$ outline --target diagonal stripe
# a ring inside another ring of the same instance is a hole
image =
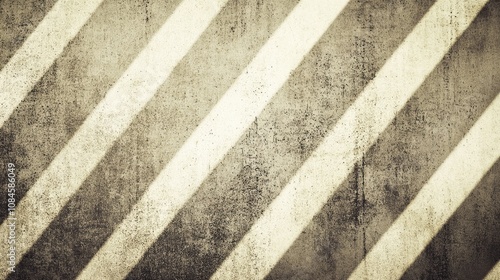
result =
[[[484,175],[500,156],[500,115],[500,95],[498,95],[453,151],[424,186],[412,202],[384,234],[352,274],[349,279],[399,279],[432,239],[479,182]]]
[[[478,119],[500,90],[500,81],[495,73],[500,73],[500,64],[494,63],[500,59],[500,47],[497,29],[500,24],[500,6],[497,1],[489,1],[471,24],[389,125],[364,155],[321,210],[308,225],[266,277],[266,279],[275,279],[283,276],[313,279],[347,279],[357,266],[383,234],[404,210],[432,175]],[[467,211],[461,206],[460,214],[452,220],[461,222],[447,222],[438,239],[434,238],[432,242],[406,272],[402,279],[433,279],[447,275],[454,280],[459,275],[470,275],[461,278],[468,279],[478,273],[484,276],[493,265],[491,261],[495,246],[493,234],[482,234],[481,228],[487,233],[500,232],[500,222],[497,226],[490,220],[495,216],[492,211],[497,211],[500,218],[500,205],[495,208],[493,202],[482,203],[484,196],[492,195],[492,187],[485,187],[483,182],[474,192],[474,203],[469,199]],[[416,15],[410,27],[415,26],[432,4],[423,8],[418,0],[419,15],[412,9],[406,9],[407,13]],[[484,75],[471,75],[471,68],[463,65],[475,65],[473,73],[492,73]],[[490,172],[500,175],[500,162]],[[475,228],[472,221],[482,220],[481,226]],[[473,259],[454,256],[472,256],[480,262],[475,264]],[[482,213],[488,209],[490,214],[479,215],[477,205]],[[380,49],[380,43],[375,43],[373,48]],[[479,43],[482,51],[474,51]],[[494,175],[489,175],[486,180],[493,180]],[[393,19],[404,20],[396,15]],[[389,57],[399,44],[390,51]],[[401,36],[410,34],[410,29]],[[375,28],[383,23],[375,23]]]
[[[82,183],[102,158],[113,143],[125,130],[132,121],[134,117],[149,101],[177,64],[188,51],[224,5],[225,1],[214,2],[209,0],[202,1],[186,0],[180,4],[171,16],[154,36],[150,42],[129,67],[85,121],[68,143],[45,171],[19,204],[16,212],[18,216],[31,217],[37,217],[30,221],[24,220],[19,226],[17,238],[19,240],[16,253],[18,262],[22,257],[43,232]],[[5,221],[0,228],[0,232],[7,233],[7,222]],[[7,271],[2,271],[3,277]]]
[[[494,164],[475,186],[473,190],[435,234],[425,248],[405,271],[400,279],[404,280],[419,279],[457,279],[478,280],[484,278],[500,258],[500,241],[498,234],[500,227],[498,220],[500,216],[500,206],[497,202],[498,198],[498,183],[500,179],[500,159]],[[495,98],[500,91],[496,90]],[[458,147],[456,142],[452,148]],[[393,218],[395,222],[399,215]],[[355,263],[359,265],[362,259]],[[408,201],[407,207],[413,199]],[[388,230],[384,230],[381,236]],[[439,162],[444,163],[444,159]],[[460,189],[460,185],[455,186]],[[479,111],[483,113],[484,109]]]
[[[2,69],[0,73],[0,111],[0,128],[19,104],[62,52],[66,45],[73,39],[97,8],[101,4],[102,0],[79,1],[77,0],[60,0],[53,7],[34,31],[9,61]]]
[[[0,37],[2,48],[2,52],[0,52],[0,69],[4,67],[10,59],[42,21],[44,18],[54,6],[58,0],[48,0],[41,2],[38,0],[25,0],[23,1],[0,1],[0,10],[2,15],[0,18],[0,30],[2,30]]]
[[[306,0],[299,3],[226,93],[207,116],[151,185],[132,211],[118,227],[110,238],[81,273],[78,279],[98,279],[112,276],[118,278],[125,277],[159,236],[185,203],[196,191],[203,181],[265,107],[270,100],[288,78],[290,74],[298,65],[331,24],[349,1]]]
[[[181,0],[151,0],[147,2],[127,1],[105,1],[97,9],[92,16],[25,98],[17,107],[0,129],[0,144],[6,152],[1,159],[13,161],[20,164],[19,183],[16,187],[16,199],[20,201],[71,138],[88,116],[148,43],[177,7]],[[6,217],[6,211],[0,211],[0,225]],[[149,20],[145,24],[144,11],[148,7]],[[6,198],[2,194],[0,204],[6,203]],[[26,0],[22,3],[36,0]]]
[[[486,276],[484,279],[485,280],[496,280],[500,279],[500,262],[499,260],[496,264]]]
[[[246,67],[269,38],[299,1],[286,1],[264,0],[247,2],[235,1],[228,2],[199,39],[180,62],[144,109],[137,115],[132,123],[113,145],[57,216],[19,263],[15,276],[21,279],[27,278],[35,272],[41,278],[52,278],[56,275],[62,279],[75,279],[113,232],[116,227],[126,216],[145,191],[198,125]],[[163,6],[163,9],[151,8],[152,13],[151,18],[157,21],[155,29],[159,28],[173,11],[172,1],[150,0],[148,5]],[[172,274],[182,275],[182,269],[174,264],[183,257],[179,254],[175,256],[175,261],[162,264],[162,269]],[[129,18],[138,11],[136,6],[121,14],[128,14]],[[128,54],[139,53],[127,45]],[[144,19],[139,17],[135,24],[143,24]],[[154,275],[162,274],[157,268]],[[229,26],[236,26],[233,33]],[[49,258],[51,262],[39,262]],[[68,231],[76,233],[69,236]],[[168,269],[169,265],[177,269]],[[181,263],[190,266],[186,261]],[[139,278],[149,278],[143,275]],[[67,269],[61,270],[62,265]],[[103,11],[99,14],[107,14]]]
[[[264,278],[277,262],[347,176],[355,164],[375,141],[437,64],[456,40],[468,26],[481,8],[487,1],[473,1],[441,0],[436,2],[380,70],[374,79],[364,90],[358,98],[342,117],[330,133],[245,236],[211,278],[216,279],[231,279],[244,277],[248,279]]]

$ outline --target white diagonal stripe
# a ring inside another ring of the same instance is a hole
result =
[[[194,194],[204,180],[260,113],[275,94],[287,80],[289,76],[328,28],[347,3],[347,0],[336,1],[324,0],[303,0],[296,6],[235,82],[205,118],[151,185],[138,203],[81,273],[78,279],[100,279],[109,277],[118,278],[125,277],[162,232],[188,199]]]
[[[91,0],[87,1],[71,0],[59,0],[52,8],[26,40],[2,69],[0,73],[0,128],[18,105],[26,96],[36,83],[44,74],[63,51],[67,44],[72,40],[94,12],[103,0]]]
[[[137,113],[143,108],[164,82],[178,63],[185,55],[224,5],[227,1],[195,0],[185,0],[177,8],[138,56],[87,118],[82,125],[23,198],[16,209],[17,216],[23,217],[23,221],[19,225],[17,239],[17,262],[24,255],[56,216],[94,168],[104,156],[113,143],[128,127]],[[7,233],[7,220],[0,227],[0,233]],[[5,269],[1,275],[5,277]]]
[[[451,46],[468,26],[481,8],[487,1],[440,0],[435,3],[384,65],[355,101],[340,119],[333,129],[252,227],[212,277],[212,279],[261,279],[265,277],[291,245],[349,174],[355,164],[375,141],[388,125],[446,53]]]
[[[368,254],[351,275],[349,279],[399,279],[456,210],[468,196],[483,177],[500,156],[500,94],[495,99],[465,136],[436,171],[405,210],[382,236]]]
[[[495,266],[491,269],[484,279],[485,280],[500,280],[500,261],[498,261]]]

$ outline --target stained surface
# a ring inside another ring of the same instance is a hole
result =
[[[205,279],[209,278],[304,162],[435,1],[353,1],[347,6],[251,126],[205,180],[197,191],[128,275],[128,279]],[[390,225],[405,208],[500,91],[500,2],[491,0],[475,20],[353,170],[350,175],[268,275],[268,279],[346,279]],[[129,212],[147,188],[299,1],[277,0],[242,1],[231,0],[222,10],[143,110],[118,140],[17,266],[10,279],[73,279],[77,276]],[[0,129],[1,166],[14,161],[18,170],[17,200],[21,199],[168,17],[173,13],[180,0],[121,0],[104,2]],[[498,161],[462,205],[405,273],[403,279],[481,279],[500,259],[500,213],[498,207],[500,171]],[[53,5],[54,1],[28,1],[0,2],[0,66],[4,65]],[[0,203],[7,206],[6,189],[2,187]],[[2,205],[0,215],[4,221],[8,214]],[[6,173],[2,171],[0,181],[7,182]]]

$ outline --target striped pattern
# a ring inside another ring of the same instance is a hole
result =
[[[497,117],[500,113],[500,96],[497,96],[483,114],[420,191],[405,210],[384,234],[352,274],[349,279],[399,279],[405,271],[430,241],[436,231],[440,229],[471,192],[484,175],[500,157],[500,127],[500,121]]]
[[[161,233],[178,211],[195,192],[204,179],[244,132],[286,80],[289,74],[300,62],[302,58],[311,48],[340,12],[347,2],[333,3],[329,1],[301,1],[289,15],[221,99],[204,119],[174,157],[161,172],[135,207],[79,277],[79,279],[108,278],[112,276],[124,277]],[[124,257],[118,260],[113,257],[118,255]],[[134,254],[127,254],[129,250],[134,250]],[[134,229],[132,234],[130,228]]]
[[[2,89],[0,97],[1,102],[0,105],[0,125],[1,127],[9,116],[30,91],[34,85],[43,75],[54,61],[61,53],[70,40],[72,40],[103,0],[96,0],[85,2],[70,0],[63,0],[56,3],[23,44],[3,67],[0,73],[0,86]]]
[[[0,58],[2,166],[13,161],[17,167],[16,273],[2,268],[1,279],[336,279],[450,279],[497,279],[500,247],[498,195],[500,176],[499,70],[500,42],[500,2],[495,0],[449,0],[401,1],[397,3],[317,0],[207,1],[186,0],[43,2],[25,0],[24,7],[35,7],[29,16],[13,3],[1,3],[2,43],[7,50]],[[1,211],[0,235],[8,235],[7,212]],[[2,203],[7,206],[7,193],[3,190]],[[7,253],[7,242],[2,242],[2,251]],[[18,35],[19,43],[9,42]],[[0,180],[8,180],[4,171]]]
[[[203,2],[194,0],[183,2],[155,35],[150,42],[108,92],[104,98],[91,113],[62,150],[26,194],[16,210],[22,213],[37,213],[36,217],[37,223],[26,223],[21,225],[18,237],[22,241],[22,245],[17,252],[18,257],[22,258],[26,251],[38,238],[101,159],[112,144],[130,124],[135,116],[152,97],[178,62],[187,52],[212,19],[218,12],[224,3],[214,4],[209,1]],[[7,232],[8,223],[4,222],[0,228],[0,232]],[[198,16],[193,17],[187,16],[197,12]],[[188,35],[176,31],[185,30]],[[46,208],[47,204],[52,207]]]

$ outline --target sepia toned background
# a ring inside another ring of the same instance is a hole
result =
[[[22,47],[58,1],[22,0],[0,1],[0,85],[4,122],[0,129],[2,243],[5,239],[7,162],[16,164],[17,238],[19,258],[15,273],[5,274],[6,257],[2,264],[2,277],[9,279],[76,279],[83,271],[104,270],[96,279],[160,279],[208,279],[223,267],[231,273],[218,275],[227,279],[345,279],[358,276],[375,279],[365,258],[485,112],[500,92],[500,1],[491,0],[479,7],[477,15],[465,1],[440,14],[450,25],[424,25],[429,39],[434,29],[449,29],[450,37],[442,39],[450,43],[427,75],[408,79],[423,81],[386,127],[382,127],[373,145],[360,144],[356,159],[343,180],[318,207],[291,201],[287,204],[305,224],[272,266],[258,266],[266,256],[250,242],[248,257],[233,265],[225,261],[256,223],[308,160],[323,156],[314,153],[387,62],[437,2],[457,2],[448,0],[349,1],[300,59],[298,66],[287,69],[287,77],[247,126],[236,122],[243,133],[233,132],[233,123],[245,109],[226,107],[227,115],[213,115],[218,122],[204,119],[216,106],[239,81],[244,85],[233,92],[261,100],[262,88],[244,80],[249,71],[262,71],[262,81],[274,80],[265,76],[286,62],[268,57],[270,69],[248,68],[294,10],[308,0],[204,1],[221,6],[189,47],[180,41],[193,32],[180,28],[144,65],[144,72],[153,71],[180,48],[187,48],[156,88],[148,89],[152,96],[133,114],[120,106],[111,116],[91,118],[110,91],[125,97],[129,80],[132,88],[141,88],[129,70],[163,25],[180,11],[181,0],[103,0],[74,33],[39,76],[34,78],[10,113],[6,104],[13,95],[8,79],[36,70],[32,62],[54,50],[51,46],[41,54],[28,54],[9,65],[23,51]],[[428,244],[418,243],[419,234],[403,241],[397,252],[381,244],[382,252],[398,260],[417,252],[403,268],[399,263],[385,263],[390,272],[393,266],[402,273],[388,273],[394,279],[483,279],[500,260],[500,156],[498,148],[499,109],[488,122],[492,136],[480,142],[493,164],[485,164],[469,195],[460,183],[454,184],[449,193],[465,193],[457,208],[443,206],[450,216],[440,224],[432,217],[433,209],[420,206],[430,219],[421,229],[423,235],[431,233]],[[180,192],[192,188],[185,202],[172,190],[158,195],[169,208],[148,226],[118,230],[124,221],[149,224],[140,216],[154,208],[136,206],[151,185],[159,181]],[[199,184],[185,186],[168,176],[156,179],[171,161],[186,164],[186,180],[204,173]],[[114,234],[128,241],[107,256],[107,264],[127,264],[115,275],[112,267],[92,260]],[[207,124],[214,124],[209,138],[200,138],[191,157],[181,158],[183,148]],[[203,161],[218,142],[225,143],[226,134],[236,139],[219,160]],[[285,235],[297,226],[277,219],[272,232]],[[468,16],[472,19],[461,36],[455,36],[456,22]],[[74,20],[55,22],[48,32],[69,28]],[[326,158],[316,169],[340,173]],[[179,18],[196,25],[198,13],[204,13],[203,9]],[[435,49],[415,49],[422,60],[435,54]],[[118,128],[113,120],[128,114],[131,121]],[[470,171],[467,167],[446,176],[444,182]],[[399,61],[402,73],[418,60]],[[328,183],[331,178],[313,171],[308,175]],[[300,216],[310,208],[320,207],[309,220]],[[125,104],[142,103],[140,90]],[[370,124],[360,123],[359,131],[372,131]],[[96,128],[85,130],[86,120],[95,121]],[[381,84],[392,84],[391,78],[380,76]],[[310,18],[330,11],[311,11]],[[279,250],[266,241],[268,252]],[[369,107],[362,114],[377,116]],[[308,40],[291,37],[299,45]],[[481,165],[471,159],[471,170]],[[160,219],[167,214],[173,217],[167,222]],[[115,86],[123,79],[124,87]]]

